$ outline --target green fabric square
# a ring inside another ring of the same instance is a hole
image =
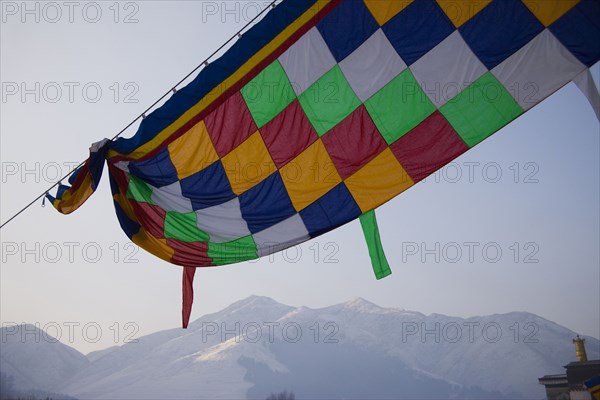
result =
[[[489,71],[439,109],[468,146],[472,147],[488,137],[521,114],[523,110],[504,87]]]
[[[258,258],[256,245],[252,236],[250,235],[225,243],[218,243],[208,242],[208,255],[213,261],[213,265],[225,265],[250,260]]]
[[[128,189],[126,194],[127,198],[134,199],[135,201],[152,204],[156,204],[151,200],[152,192],[152,188],[143,181],[133,175],[129,175],[129,180]]]
[[[202,241],[205,242],[209,240],[209,235],[203,231],[198,229],[196,220],[197,216],[194,212],[189,213],[167,212],[165,217],[164,228],[164,234],[165,238],[171,238],[186,242],[198,242]]]
[[[241,89],[241,93],[258,128],[262,127],[271,120],[296,98],[295,93],[284,70],[277,59],[267,67]]]
[[[434,112],[436,108],[423,91],[410,70],[406,69],[381,89],[365,102],[365,106],[378,129],[388,144],[391,144],[415,127],[426,118]]]
[[[362,104],[359,99],[351,88],[338,65],[336,65],[299,96],[299,101],[306,115],[320,137],[343,120]]]

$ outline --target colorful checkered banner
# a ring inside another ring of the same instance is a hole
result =
[[[363,216],[363,227],[377,228],[370,211],[395,197],[485,139],[584,72],[600,59],[600,2],[592,0],[284,0],[238,40],[223,56],[206,66],[191,83],[173,95],[164,105],[146,117],[133,137],[101,142],[92,148],[91,158],[73,175],[70,188],[62,185],[52,204],[62,213],[72,212],[86,200],[98,184],[105,159],[108,165],[114,204],[122,228],[135,244],[169,262],[191,268],[236,263],[273,253],[313,238]],[[380,237],[375,233],[371,242],[376,244]],[[385,267],[377,277],[388,275]]]

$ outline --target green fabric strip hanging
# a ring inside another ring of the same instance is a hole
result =
[[[360,216],[360,221],[368,248],[369,254],[376,279],[381,279],[391,274],[392,272],[387,260],[381,243],[379,231],[376,218],[375,211],[373,210],[366,212]]]

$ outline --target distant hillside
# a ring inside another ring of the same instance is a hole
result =
[[[32,325],[23,325],[0,328],[0,373],[2,374],[1,397],[4,398],[8,397],[29,396],[37,398],[44,398],[51,395],[54,400],[71,397],[64,395],[58,394],[60,386],[78,372],[88,366],[89,360],[76,350],[62,343],[47,333]]]

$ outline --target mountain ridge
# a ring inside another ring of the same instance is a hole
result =
[[[574,332],[550,320],[523,311],[462,318],[433,313],[429,315],[397,308],[386,308],[359,297],[337,304],[316,309],[286,305],[266,296],[251,296],[235,302],[219,311],[202,316],[191,323],[186,331],[176,328],[152,333],[139,338],[137,342],[112,347],[75,358],[76,368],[69,365],[70,376],[48,389],[82,399],[151,398],[264,398],[271,392],[291,390],[300,398],[357,398],[369,395],[381,398],[543,398],[543,389],[536,381],[542,375],[562,372],[562,366],[576,357],[571,341]],[[587,336],[589,359],[600,356],[600,341]],[[3,373],[9,366],[1,353]],[[57,346],[64,353],[76,351]]]

